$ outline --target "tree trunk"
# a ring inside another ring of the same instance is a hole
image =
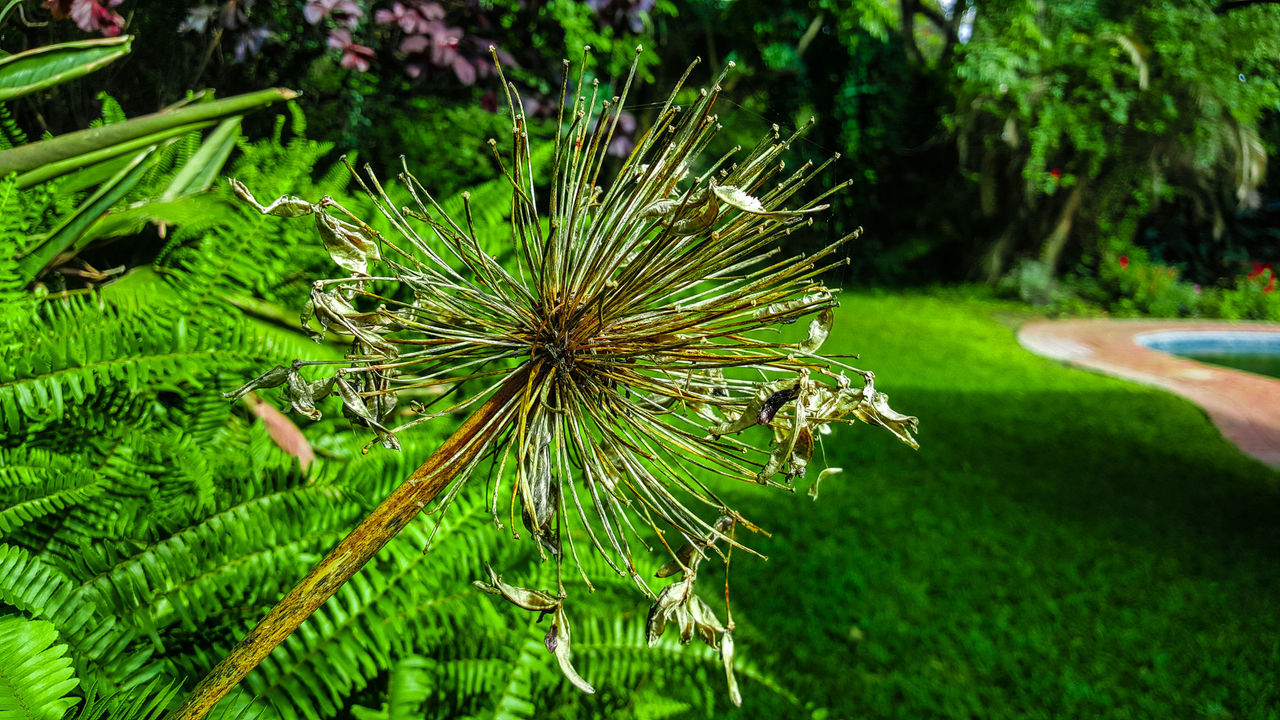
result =
[[[1074,218],[1079,208],[1082,199],[1083,183],[1077,182],[1061,211],[1057,222],[1042,246],[1040,260],[1050,274],[1054,274],[1061,254],[1069,238]]]

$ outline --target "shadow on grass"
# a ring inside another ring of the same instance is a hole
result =
[[[950,391],[899,388],[893,404],[923,417],[922,450],[917,454],[869,428],[843,429],[826,448],[828,463],[846,470],[825,482],[820,500],[768,497],[756,488],[727,488],[730,499],[776,536],[751,543],[771,560],[735,562],[732,579],[742,652],[755,654],[800,696],[843,717],[1269,717],[1264,709],[1280,707],[1280,691],[1272,675],[1280,660],[1272,619],[1280,588],[1280,494],[1277,474],[1231,448],[1196,407],[1166,394],[1117,383],[1114,390]],[[809,716],[795,706],[766,708],[775,716]]]

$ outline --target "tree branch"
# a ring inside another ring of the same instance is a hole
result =
[[[197,720],[204,717],[210,709],[296,629],[379,550],[402,529],[488,446],[483,438],[495,436],[506,424],[512,411],[511,399],[526,387],[530,372],[541,372],[525,368],[515,371],[482,406],[407,479],[353,530],[301,581],[297,584],[231,652],[208,673],[182,704],[168,716],[168,720]]]

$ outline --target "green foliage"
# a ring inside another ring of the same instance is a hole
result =
[[[761,662],[799,696],[827,704],[831,718],[1119,718],[1183,716],[1269,718],[1280,701],[1272,669],[1280,658],[1269,626],[1280,583],[1273,564],[1280,545],[1273,520],[1280,507],[1280,475],[1235,449],[1194,405],[1163,391],[1061,366],[1021,349],[1010,326],[1041,317],[1020,304],[977,299],[983,289],[961,288],[925,293],[844,294],[841,319],[858,332],[832,336],[833,352],[858,352],[901,407],[932,419],[917,454],[879,437],[825,444],[826,460],[847,470],[823,483],[820,501],[756,503],[752,519],[771,529],[790,529],[755,545],[771,559],[766,563],[733,563],[735,634],[744,645],[770,645],[770,658]],[[740,717],[798,717],[767,695]],[[748,500],[748,489],[728,489],[730,499]]]
[[[93,475],[61,455],[42,450],[29,448],[16,448],[8,451],[0,450],[0,509],[0,538],[30,521],[86,502],[102,491],[103,487]]]
[[[336,359],[337,346],[307,341],[295,318],[312,280],[331,272],[312,222],[267,219],[237,203],[222,184],[166,216],[163,242],[146,219],[112,243],[85,252],[95,265],[127,264],[122,277],[106,283],[57,272],[32,286],[11,251],[0,256],[0,622],[42,623],[68,672],[35,676],[28,691],[56,702],[77,682],[85,706],[81,717],[154,718],[226,652],[273,604],[437,443],[446,428],[433,426],[405,437],[403,452],[360,453],[365,438],[344,422],[335,398],[320,407],[326,418],[299,430],[322,458],[305,471],[257,417],[256,404],[275,395],[232,405],[221,396],[263,368],[295,358]],[[505,542],[478,498],[468,491],[443,515],[423,516],[395,539],[256,670],[214,716],[275,718],[404,717],[408,710],[452,715],[662,717],[678,707],[693,713],[710,713],[722,676],[717,655],[663,644],[656,654],[644,649],[638,599],[628,579],[596,576],[599,593],[575,607],[575,643],[582,671],[599,676],[600,695],[584,698],[567,683],[541,641],[546,630],[478,592],[469,583],[489,561],[516,576],[553,580],[520,543]],[[305,139],[306,119],[293,107],[265,141],[238,140],[229,173],[266,192],[334,197],[358,212],[369,209],[347,191],[347,168],[327,160],[331,145]],[[10,177],[0,188],[0,247],[16,248],[80,201],[61,192],[65,180],[20,190]],[[203,149],[197,136],[170,144],[124,199],[134,204],[158,197]],[[507,241],[509,198],[500,180],[471,189],[472,216],[482,240],[497,249]],[[744,677],[764,677],[748,663],[739,668]],[[461,211],[461,198],[447,198],[446,210]],[[592,610],[627,620],[593,620]]]
[[[1096,252],[1112,239],[1129,240],[1142,217],[1178,194],[1193,196],[1203,221],[1219,223],[1239,205],[1254,204],[1266,153],[1257,138],[1257,124],[1280,100],[1276,60],[1280,18],[1269,12],[1213,13],[1213,3],[1188,0],[1155,5],[1093,2],[1045,5],[1029,2],[978,6],[972,40],[959,49],[955,73],[956,110],[947,119],[957,137],[961,158],[977,188],[984,216],[1001,217],[1008,240],[989,249],[988,273],[1012,252],[1034,253],[1053,270],[1070,234],[1079,252]],[[1224,203],[1218,189],[1231,188],[1235,198]]]
[[[1109,301],[1108,307],[1114,313],[1121,316],[1150,315],[1162,317],[1179,317],[1199,314],[1200,292],[1190,283],[1181,280],[1177,268],[1151,262],[1141,249],[1134,248],[1133,252],[1127,255],[1103,254],[1096,271],[1098,286]]]
[[[1116,243],[1096,260],[1088,259],[1073,273],[1057,279],[1038,261],[1021,260],[997,287],[1004,295],[1037,305],[1051,306],[1056,313],[1070,315],[1095,315],[1102,312],[1119,317],[1198,317],[1231,320],[1280,321],[1280,293],[1275,292],[1274,274],[1270,266],[1255,263],[1252,271],[1215,286],[1202,286],[1183,279],[1179,268],[1153,261],[1146,250],[1127,243]]]
[[[66,716],[75,720],[98,720],[105,717],[114,720],[158,720],[177,695],[180,688],[176,685],[159,686],[155,681],[135,692],[110,694],[104,695],[91,686],[85,689],[86,698],[76,714]]]
[[[90,73],[119,59],[130,52],[131,35],[112,38],[104,38],[42,46],[0,58],[0,101],[6,101],[55,86]]]
[[[1201,304],[1204,315],[1212,317],[1218,317],[1229,320],[1258,320],[1275,322],[1280,320],[1280,294],[1275,293],[1274,271],[1268,267],[1257,272],[1237,277],[1232,285],[1227,287],[1212,288],[1205,292]]]
[[[7,720],[58,720],[68,708],[77,704],[77,699],[65,697],[78,683],[66,653],[67,645],[54,645],[58,634],[50,622],[29,620],[19,617],[0,617],[0,646],[6,649],[0,660],[0,718]]]

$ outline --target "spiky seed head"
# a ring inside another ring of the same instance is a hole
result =
[[[265,213],[289,217],[313,214],[324,245],[349,276],[315,283],[303,315],[322,329],[353,336],[350,363],[319,380],[303,380],[300,363],[270,370],[237,392],[283,384],[295,409],[314,418],[316,400],[337,391],[348,417],[373,429],[386,447],[397,447],[396,434],[406,427],[473,407],[506,386],[509,399],[486,428],[468,441],[482,449],[463,478],[485,457],[494,460],[492,507],[497,522],[502,498],[560,570],[566,543],[574,560],[584,542],[655,602],[648,616],[650,642],[671,622],[687,643],[695,633],[724,653],[732,689],[732,618],[724,625],[692,590],[702,558],[739,545],[732,530],[747,519],[720,499],[705,481],[711,476],[788,488],[806,473],[822,435],[832,424],[859,421],[884,427],[913,448],[916,419],[891,411],[871,374],[819,353],[835,322],[836,292],[820,281],[854,233],[805,258],[780,259],[779,245],[826,207],[823,200],[844,184],[808,200],[800,193],[832,160],[786,172],[781,157],[805,130],[784,137],[776,126],[750,150],[709,159],[702,155],[720,126],[714,110],[729,66],[687,108],[674,104],[694,61],[610,183],[601,176],[635,74],[634,66],[617,99],[602,100],[598,83],[563,84],[550,184],[538,184],[522,103],[514,85],[503,81],[512,124],[509,155],[494,151],[510,187],[511,260],[504,263],[481,248],[467,194],[462,218],[450,217],[408,169],[399,175],[413,208],[397,207],[372,172],[355,175],[394,232],[381,234],[328,197],[314,203],[286,196],[265,207],[234,180],[236,193]],[[557,615],[547,642],[574,684],[591,691],[571,667],[562,573],[555,593],[508,586],[492,570],[487,589],[524,608]],[[459,389],[448,407],[412,405],[415,418],[393,429],[398,392],[429,388]],[[657,545],[672,557],[657,576],[682,576],[656,593],[638,571],[632,549]],[[807,318],[807,333],[795,342],[781,341],[777,329]],[[739,438],[755,425],[772,430],[771,448]],[[456,481],[440,502],[448,504],[465,485]]]

